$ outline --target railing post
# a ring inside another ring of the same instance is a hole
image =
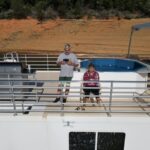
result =
[[[16,116],[17,115],[16,108],[15,98],[14,93],[13,83],[11,82],[10,81],[11,85],[11,89],[12,97],[12,101],[14,109],[14,116]]]
[[[37,84],[37,80],[35,80],[35,84],[36,92],[36,102],[39,102],[38,93],[38,91],[37,86],[38,88]]]
[[[34,72],[33,77],[34,82],[36,79],[36,74]]]
[[[49,57],[47,53],[47,72],[49,69]]]
[[[24,107],[24,100],[22,103],[22,113],[24,113],[25,112]]]
[[[26,67],[28,64],[27,59],[27,55],[25,53],[25,61]]]
[[[9,72],[8,74],[8,82],[10,87],[11,87],[10,76]],[[9,87],[9,92],[11,92],[11,89]]]
[[[61,113],[62,117],[64,114],[63,109],[64,111],[64,106],[63,101],[64,97],[63,96],[63,83],[62,82],[64,81],[61,81],[61,91],[60,96],[61,108]]]
[[[113,88],[113,81],[111,81],[110,90],[109,105],[109,116],[111,116],[111,112],[112,100]]]
[[[82,94],[83,89],[81,88],[83,88],[82,85],[83,85],[82,82],[83,81],[78,82],[80,83],[80,101],[81,104],[84,97],[82,97],[81,98]],[[80,109],[80,106],[79,107]]]

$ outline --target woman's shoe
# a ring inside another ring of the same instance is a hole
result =
[[[80,110],[80,107],[78,107],[74,110]]]
[[[81,110],[85,111],[85,108],[83,107],[82,106]]]

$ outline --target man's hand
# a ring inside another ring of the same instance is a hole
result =
[[[65,61],[61,61],[61,65],[63,65],[67,63]]]
[[[65,64],[76,67],[79,65],[74,63],[70,60],[68,62],[62,61],[61,61],[56,64],[61,65],[65,65]]]
[[[58,65],[63,65],[67,64],[63,61],[61,61],[56,64]]]
[[[79,64],[76,64],[69,60],[67,64],[71,66],[78,67]]]
[[[67,64],[70,66],[74,66],[75,67],[76,66],[75,63],[73,63],[70,59]]]
[[[75,65],[70,59],[67,64],[71,66],[74,66]]]

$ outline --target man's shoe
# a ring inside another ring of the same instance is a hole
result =
[[[65,98],[63,98],[63,103],[66,103],[67,99]]]
[[[26,111],[22,113],[24,114],[29,114],[29,113],[32,108],[32,106],[29,106],[26,110]]]
[[[53,102],[54,103],[58,103],[56,102],[60,101],[60,98],[56,98]]]

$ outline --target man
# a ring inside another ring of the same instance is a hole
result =
[[[60,95],[61,95],[63,91],[62,87],[65,87],[65,95],[68,95],[69,91],[70,83],[72,79],[73,75],[74,68],[78,66],[79,65],[78,62],[77,58],[75,54],[71,52],[71,45],[69,44],[65,44],[64,51],[64,52],[60,54],[57,60],[57,66],[58,64],[61,68],[60,74],[59,76],[59,80],[61,83],[59,84],[58,93]],[[60,101],[60,97],[57,97],[54,102],[56,102]],[[64,104],[66,101],[66,97],[64,97],[63,100]]]
[[[95,95],[97,103],[100,103],[99,90],[100,92],[99,79],[99,73],[95,70],[95,66],[91,63],[90,65],[89,63],[88,70],[84,73],[83,80],[84,81],[86,82],[83,83],[83,87],[86,87],[84,88],[83,89],[85,97],[83,100],[84,103],[86,103],[89,98],[89,96],[92,92],[93,95]],[[92,101],[93,103],[93,99],[91,99]],[[90,82],[87,82],[88,81]]]

